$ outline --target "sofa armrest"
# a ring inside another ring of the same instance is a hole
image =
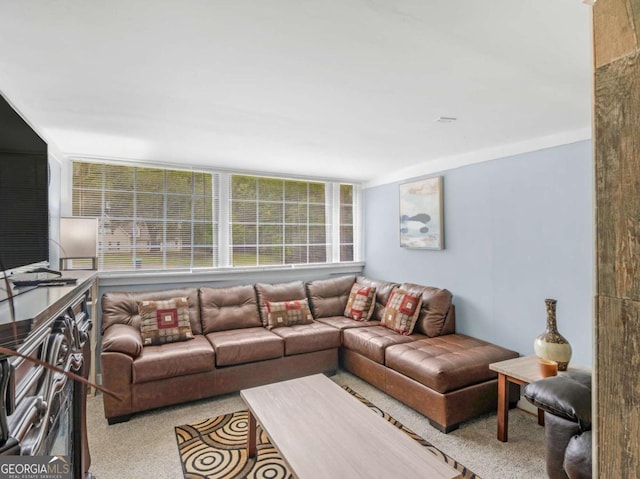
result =
[[[102,378],[102,385],[110,391],[118,395],[119,400],[107,394],[103,394],[103,401],[105,416],[112,424],[112,419],[131,414],[132,410],[132,382],[133,358],[127,354],[116,352],[103,352],[101,356]]]
[[[524,397],[536,407],[556,416],[578,423],[581,430],[586,431],[591,429],[591,373],[573,371],[565,374],[547,378],[532,382],[524,388]]]
[[[139,331],[135,328],[131,326],[123,324],[112,324],[104,333],[102,341],[102,352],[117,352],[125,354],[135,359],[142,353],[143,347],[142,339]]]
[[[592,478],[592,431],[587,431],[582,434],[574,436],[570,441],[565,452],[563,467],[565,471],[570,478]]]

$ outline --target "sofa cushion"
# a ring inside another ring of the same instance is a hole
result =
[[[343,329],[343,347],[358,353],[380,364],[384,364],[385,356],[385,349],[392,345],[415,341],[425,337],[421,335],[411,335],[407,336],[399,334],[387,328],[380,326],[374,326],[370,327]]]
[[[313,281],[306,283],[307,293],[310,301],[310,305],[314,318],[337,316],[343,315],[351,289],[355,280],[355,276],[345,276],[341,277]]]
[[[358,321],[348,318],[342,315],[338,316],[317,318],[315,322],[320,322],[341,330],[349,328],[357,328],[371,326],[379,326],[380,322],[375,320],[363,321]]]
[[[417,332],[424,334],[430,337],[436,337],[442,335],[447,314],[452,306],[452,295],[448,290],[408,283],[404,283],[399,287],[414,294],[420,294],[422,298],[421,312],[417,320],[415,328]]]
[[[193,334],[190,326],[189,315],[188,299],[184,297],[182,298],[172,298],[168,300],[153,301],[145,300],[138,303],[138,307],[140,316],[140,331],[142,340],[144,346],[157,345],[193,339]]]
[[[385,360],[386,366],[413,379],[442,394],[468,386],[497,378],[497,374],[489,369],[489,364],[494,362],[518,357],[518,353],[487,342],[482,340],[459,334],[450,334],[435,338],[425,338],[418,341],[409,342],[388,347],[385,352]]]
[[[282,357],[284,353],[284,341],[281,337],[262,327],[255,328],[246,328],[234,330],[221,331],[207,334],[206,337],[213,346],[216,354],[216,366],[226,366]]]
[[[308,302],[305,298],[304,300],[286,301],[280,302],[264,301],[268,311],[266,328],[270,330],[277,327],[285,327],[299,325],[309,324],[313,322],[313,318],[309,307]]]
[[[200,311],[198,292],[197,288],[185,288],[161,291],[127,292],[112,292],[106,293],[101,297],[102,316],[101,327],[103,332],[113,324],[126,324],[134,327],[140,330],[140,316],[138,310],[138,302],[146,300],[166,300],[178,297],[187,297],[189,305],[189,319],[191,328],[194,335],[201,334]]]
[[[408,335],[412,333],[420,311],[422,301],[420,295],[415,295],[401,289],[395,289],[392,293],[386,305],[383,320],[380,325],[404,335]]]
[[[350,292],[344,312],[344,316],[359,321],[366,321],[370,319],[375,309],[375,296],[376,292],[375,287],[369,286],[362,286],[354,283]]]
[[[296,325],[289,327],[278,327],[271,331],[284,339],[285,349],[285,356],[313,352],[340,347],[340,330],[331,327],[325,324],[314,322],[310,324]]]
[[[261,326],[256,293],[253,285],[241,285],[232,287],[218,288],[203,287],[199,289],[202,324],[204,334],[217,331],[246,328]]]
[[[363,286],[373,286],[376,290],[376,301],[373,315],[371,319],[378,321],[383,320],[384,309],[392,291],[399,286],[397,283],[389,282],[370,278],[363,276],[356,276],[356,283]]]
[[[215,355],[213,347],[203,336],[197,335],[190,341],[173,343],[156,346],[150,346],[144,347],[142,353],[133,363],[133,383],[141,383],[209,371],[214,368],[214,359]]]
[[[287,283],[255,283],[255,289],[257,294],[260,316],[263,326],[267,327],[268,321],[268,313],[265,302],[266,301],[280,302],[306,299],[306,291],[304,285],[301,281],[296,281]]]

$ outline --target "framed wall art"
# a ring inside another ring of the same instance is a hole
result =
[[[400,246],[412,249],[431,249],[440,250],[444,248],[443,227],[443,178],[439,176],[400,185]]]

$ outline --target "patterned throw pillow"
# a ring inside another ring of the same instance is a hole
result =
[[[397,289],[392,292],[386,305],[383,318],[381,325],[393,330],[404,335],[410,335],[413,331],[415,325],[419,316],[422,303],[422,297],[414,295],[404,290]]]
[[[313,317],[307,299],[279,302],[264,301],[268,312],[267,319],[267,329],[272,329],[278,327],[291,326],[301,324],[309,324],[313,322]]]
[[[138,309],[141,319],[140,330],[144,346],[157,345],[192,339],[193,335],[190,324],[189,317],[189,306],[187,297],[181,298],[174,298],[162,301],[152,301],[146,300],[138,303]]]
[[[375,308],[376,288],[371,286],[365,287],[357,283],[352,286],[352,287],[344,313],[345,316],[352,319],[360,321],[366,321],[370,319],[373,314]]]

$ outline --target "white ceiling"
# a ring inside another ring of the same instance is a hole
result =
[[[187,0],[0,0],[0,90],[62,155],[141,160],[366,181],[373,184],[494,157],[590,138],[592,77],[590,8],[577,0]],[[458,117],[455,123],[434,122],[440,116]]]

